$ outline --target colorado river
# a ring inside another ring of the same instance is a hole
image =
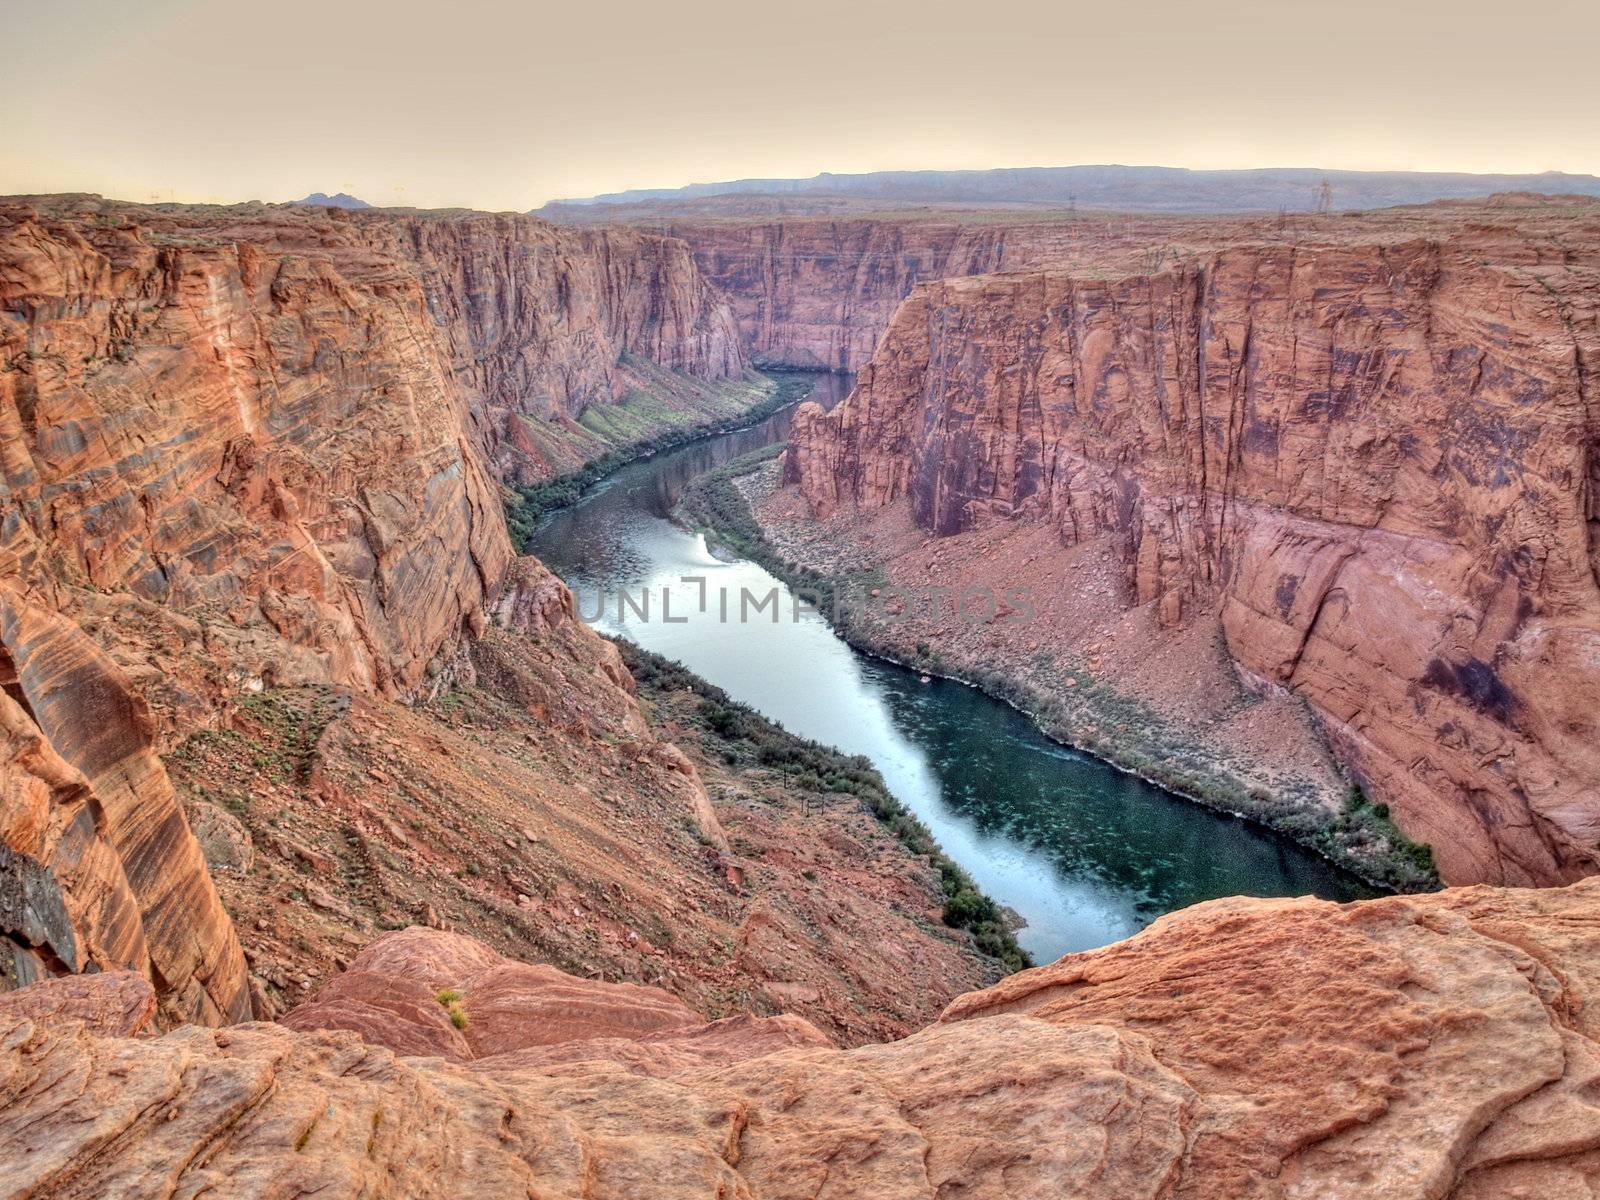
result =
[[[945,681],[920,682],[917,674],[855,653],[814,613],[795,618],[787,588],[749,561],[721,562],[699,537],[674,524],[668,516],[690,478],[787,435],[788,409],[749,429],[702,440],[621,469],[574,506],[548,517],[529,548],[567,581],[590,623],[681,663],[794,733],[870,758],[892,789],[988,894],[1026,919],[1017,939],[1039,962],[1128,936],[1164,912],[1222,895],[1316,895],[1341,900],[1372,894],[1363,885],[1293,843],[1236,819],[1206,810],[1048,740],[1018,712],[964,685]],[[739,620],[741,589],[763,597],[776,586],[782,599],[777,623],[765,611]],[[812,397],[830,406],[844,396],[845,380],[825,375],[816,377]],[[647,620],[617,596],[651,597]],[[734,597],[727,620],[714,597]]]

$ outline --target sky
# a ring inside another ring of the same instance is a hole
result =
[[[375,204],[525,210],[554,198],[747,177],[884,170],[1118,163],[1217,168],[1269,166],[1600,174],[1600,9],[1596,0],[1333,0],[1311,5],[1292,0],[828,0],[782,5],[756,0],[567,0],[561,4],[434,0],[0,0],[0,36],[7,76],[0,126],[0,193],[87,191],[135,201],[289,200],[314,191],[347,191]]]

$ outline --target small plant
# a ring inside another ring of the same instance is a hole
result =
[[[464,998],[462,993],[455,989],[446,988],[436,993],[436,1000],[446,1009],[449,1020],[456,1030],[464,1031],[468,1028],[469,1020],[463,1004]]]

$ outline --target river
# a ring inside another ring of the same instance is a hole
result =
[[[1296,844],[1243,821],[1202,808],[1047,739],[1021,713],[964,685],[939,679],[922,684],[918,674],[855,652],[817,615],[794,611],[786,587],[754,563],[721,560],[695,535],[670,521],[670,512],[691,478],[786,436],[792,409],[747,429],[707,438],[625,467],[597,486],[576,505],[548,516],[529,547],[573,588],[586,621],[681,663],[794,733],[870,758],[892,789],[988,894],[1026,920],[1017,940],[1039,962],[1127,937],[1164,912],[1222,895],[1315,895],[1342,901],[1372,894],[1364,885]],[[739,620],[741,590],[762,598],[775,586],[783,600],[777,623],[766,609]],[[843,376],[818,375],[811,396],[831,408],[848,388]],[[726,621],[716,597],[732,597]],[[645,595],[651,604],[645,619],[637,612]]]

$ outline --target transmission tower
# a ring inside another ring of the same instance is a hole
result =
[[[1319,190],[1316,211],[1320,215],[1330,215],[1332,211],[1332,190],[1330,181],[1325,177],[1321,182]]]

